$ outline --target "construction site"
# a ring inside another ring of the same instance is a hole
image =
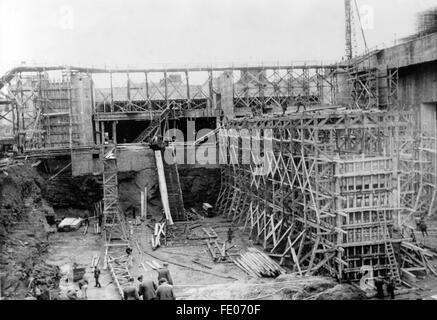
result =
[[[375,283],[379,278],[391,283],[398,299],[437,299],[437,8],[419,14],[417,33],[384,48],[354,52],[352,29],[359,28],[359,20],[353,23],[354,1],[345,0],[345,56],[330,64],[299,63],[284,65],[247,65],[157,68],[97,68],[64,65],[40,66],[19,65],[0,77],[0,258],[1,299],[35,299],[35,286],[48,294],[49,299],[119,300],[125,298],[125,288],[140,276],[158,282],[157,271],[168,266],[176,300],[216,299],[221,300],[355,300],[376,299]],[[87,292],[77,288],[80,279],[90,281]],[[101,288],[94,286],[96,265],[100,271]]]

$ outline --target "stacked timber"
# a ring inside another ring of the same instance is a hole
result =
[[[431,273],[435,276],[437,276],[437,272],[430,261],[430,259],[434,258],[436,255],[430,251],[415,244],[410,242],[401,242],[401,254],[402,258],[401,269],[402,273],[407,275],[411,278],[416,279],[414,272],[423,272],[427,274]]]
[[[257,277],[273,277],[275,278],[280,275],[286,273],[283,268],[264,253],[259,250],[255,248],[248,248],[248,251],[240,255],[240,257],[234,258],[233,261],[238,267],[248,274]]]

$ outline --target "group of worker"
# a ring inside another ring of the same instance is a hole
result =
[[[88,299],[87,292],[88,287],[89,283],[87,279],[83,278],[79,280],[78,285],[81,292],[81,298],[84,299]],[[95,283],[94,287],[98,288],[102,287],[100,283],[100,276],[101,272],[97,265],[96,267],[95,265],[93,272]],[[71,300],[75,300],[78,298],[75,290],[69,290],[67,293],[67,297]]]
[[[152,279],[145,279],[142,275],[137,278],[139,284],[135,285],[134,278],[130,278],[128,285],[123,288],[123,300],[176,300],[173,289],[173,281],[169,270],[168,269],[168,263],[164,263],[162,267],[157,270],[158,274],[158,286]]]
[[[376,293],[376,297],[379,299],[384,299],[385,294],[384,293],[384,285],[386,286],[386,290],[391,299],[395,299],[395,287],[396,285],[394,277],[392,277],[388,276],[384,278],[381,276],[379,276],[375,278],[374,282],[377,294]]]
[[[301,108],[303,108],[303,111],[307,111],[307,107],[305,102],[305,98],[299,94],[296,98],[295,96],[295,105],[297,108],[296,113],[299,113]],[[282,107],[282,111],[283,111],[282,115],[284,116],[286,114],[288,107],[288,105],[287,104],[283,104]]]

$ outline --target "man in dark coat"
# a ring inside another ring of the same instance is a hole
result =
[[[167,280],[168,284],[173,285],[173,281],[169,270],[168,269],[168,263],[163,263],[163,267],[158,269],[157,271],[158,273],[158,282],[159,280],[159,279],[163,278]]]
[[[428,236],[427,227],[427,223],[426,225],[425,219],[423,216],[420,221],[419,228],[420,226],[420,230],[422,233],[423,237]]]
[[[230,226],[227,232],[227,241],[230,243],[232,243],[233,235],[233,231],[231,227]]]
[[[141,276],[137,279],[140,281],[139,290],[139,296],[143,296],[143,300],[156,300],[156,291],[158,287],[154,281],[150,279],[143,279],[143,276]]]
[[[101,285],[99,281],[100,273],[101,273],[99,268],[97,267],[99,266],[95,266],[94,270],[95,286],[96,287],[102,288],[101,287]]]
[[[379,276],[374,280],[375,288],[376,286],[377,295],[376,295],[378,299],[383,299],[384,297],[384,291],[383,289],[384,283],[383,279]]]
[[[124,288],[123,289],[124,300],[139,300],[138,290],[134,284],[134,278],[130,278],[129,281],[128,285]]]
[[[391,298],[391,299],[395,299],[395,281],[393,277],[389,277],[387,281],[387,291]]]
[[[157,293],[157,296],[158,300],[176,300],[173,290],[173,287],[169,284],[168,284],[166,279],[165,278],[161,278],[159,281],[159,286],[156,293]]]

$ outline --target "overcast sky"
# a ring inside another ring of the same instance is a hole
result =
[[[309,60],[331,61],[340,59],[344,54],[344,0],[158,0],[37,0],[0,0],[0,73],[24,61],[31,63],[110,66],[145,66],[168,64],[189,65],[196,64],[254,62],[285,62]],[[393,39],[405,36],[414,32],[414,13],[432,6],[437,6],[437,0],[356,0],[360,8],[369,48],[382,43],[393,43]],[[362,40],[357,20],[357,43],[362,48]]]

